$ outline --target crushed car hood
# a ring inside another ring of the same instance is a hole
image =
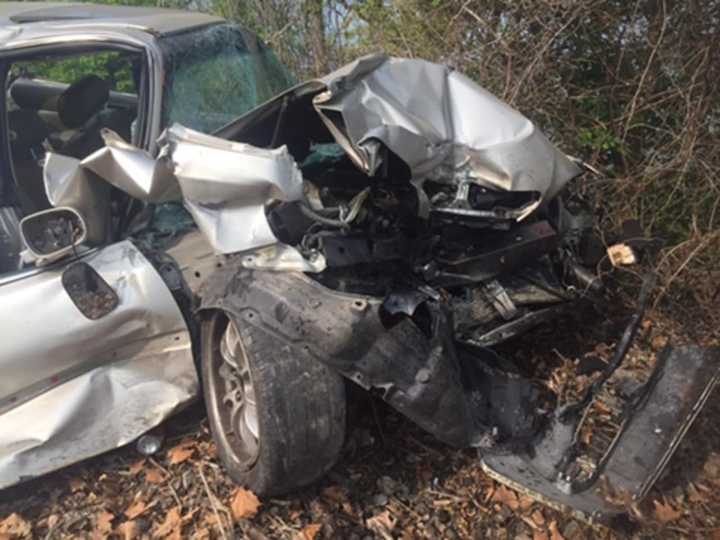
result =
[[[553,198],[568,180],[580,173],[579,168],[548,141],[532,122],[465,76],[445,66],[422,60],[399,59],[377,55],[362,58],[328,75],[320,80],[327,89],[314,97],[314,106],[332,133],[357,164],[370,175],[374,175],[382,161],[377,142],[381,142],[408,165],[414,179],[438,179],[444,182],[472,181],[494,189],[540,192],[544,198]]]

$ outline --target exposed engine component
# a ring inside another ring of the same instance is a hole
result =
[[[359,170],[337,144],[313,144],[301,167],[305,183],[304,200],[271,205],[267,218],[279,240],[296,248],[308,258],[323,256],[328,268],[313,276],[323,284],[344,291],[385,297],[384,309],[391,315],[402,314],[413,317],[417,307],[433,295],[449,299],[457,339],[471,345],[487,346],[499,343],[563,312],[563,306],[589,292],[598,292],[602,287],[593,269],[582,265],[579,246],[591,231],[585,224],[592,224],[592,216],[577,210],[572,219],[554,209],[538,208],[539,193],[531,191],[496,191],[469,181],[452,184],[435,182],[413,183],[391,156],[384,157],[386,167],[380,167],[372,177]],[[567,275],[576,286],[566,287],[557,276]],[[430,212],[423,217],[421,200],[429,200]]]

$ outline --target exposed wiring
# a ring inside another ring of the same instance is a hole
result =
[[[303,202],[299,206],[302,213],[308,218],[320,223],[333,227],[344,228],[348,226],[348,224],[340,219],[334,219],[323,216],[313,210]]]
[[[341,219],[349,224],[356,219],[363,204],[369,195],[370,191],[370,187],[367,187],[357,194],[351,200],[349,205],[350,209],[347,215],[343,219],[341,211]]]
[[[358,216],[363,204],[369,195],[371,189],[368,187],[361,191],[352,198],[347,208],[341,206],[338,210],[339,219],[330,218],[320,214],[321,210],[313,210],[306,202],[302,202],[299,206],[301,211],[306,217],[323,224],[334,227],[343,228],[347,228]],[[334,211],[334,209],[323,209],[322,212],[329,212]]]

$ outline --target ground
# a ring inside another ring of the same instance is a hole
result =
[[[548,540],[602,538],[720,538],[720,424],[720,393],[714,393],[660,480],[645,502],[629,510],[634,521],[624,529],[612,530],[592,527],[548,508],[493,481],[481,471],[475,451],[450,449],[369,395],[359,392],[352,398],[346,446],[340,461],[320,482],[292,495],[261,500],[230,482],[219,465],[200,403],[168,423],[165,449],[151,458],[141,458],[132,445],[0,493],[0,539],[17,537],[52,538],[228,538],[315,540],[328,538],[364,539],[417,538],[480,538]],[[582,352],[610,350],[619,332],[613,317],[595,316],[587,321],[565,320],[536,331],[502,351],[517,362],[535,362],[552,369],[570,369]],[[668,341],[689,340],[711,341],[690,335],[675,321],[651,312],[631,355],[652,355]],[[694,321],[688,321],[697,333],[711,335]]]

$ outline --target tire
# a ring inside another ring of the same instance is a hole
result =
[[[263,496],[284,494],[313,482],[325,473],[338,459],[344,440],[346,416],[345,382],[341,376],[316,360],[296,356],[290,346],[281,343],[265,332],[244,324],[227,312],[215,311],[201,326],[202,381],[210,428],[221,461],[233,481]]]

